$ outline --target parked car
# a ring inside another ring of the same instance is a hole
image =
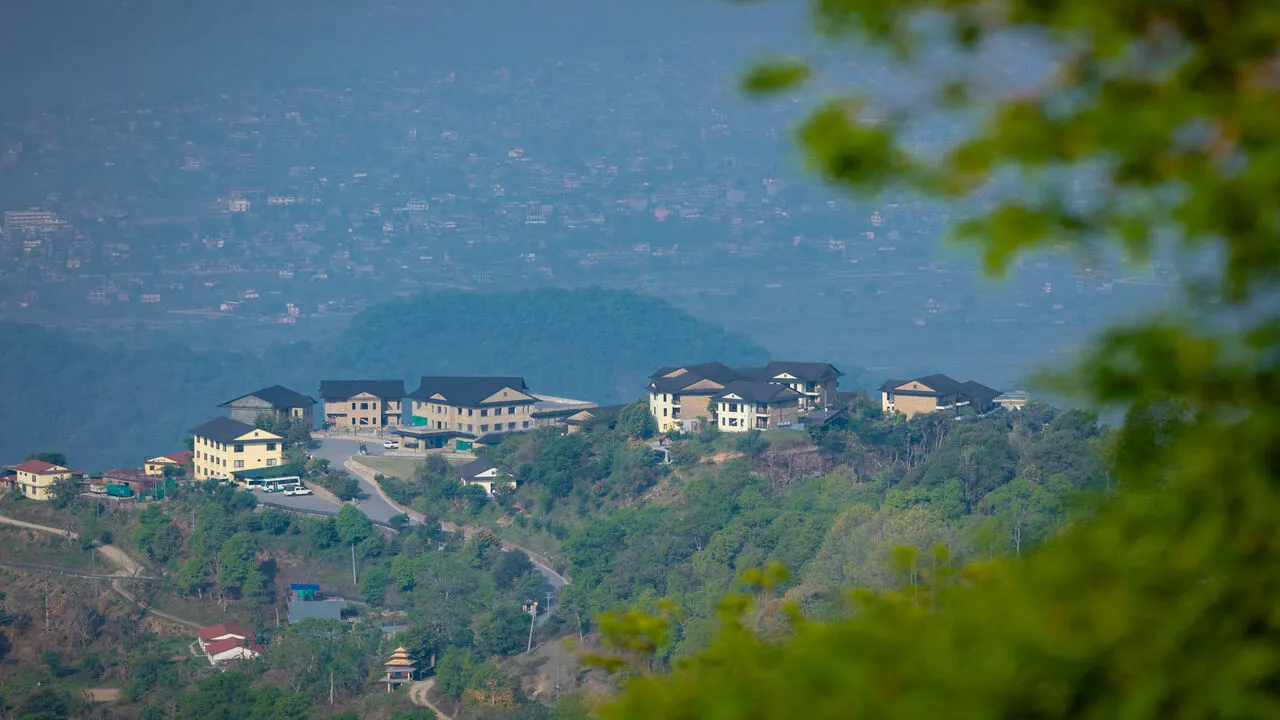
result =
[[[383,445],[384,449],[399,449],[399,442],[395,440],[386,440]]]
[[[285,496],[304,496],[313,494],[313,492],[308,488],[304,486],[295,486],[284,491]]]

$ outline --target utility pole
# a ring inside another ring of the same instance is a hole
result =
[[[545,615],[550,616],[552,608],[552,604],[553,592],[549,591],[546,594],[547,603],[545,609]]]
[[[532,637],[534,629],[534,621],[535,623],[537,612],[535,603],[534,611],[530,613],[531,617],[528,640],[526,654],[531,653]]]

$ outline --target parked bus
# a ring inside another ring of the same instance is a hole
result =
[[[279,492],[301,486],[302,482],[300,476],[284,476],[286,477],[266,478],[254,478],[246,479],[245,484],[246,488],[252,490],[259,490],[266,493],[272,493]]]

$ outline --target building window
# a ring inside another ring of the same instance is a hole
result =
[[[468,424],[467,426],[467,430],[468,432],[472,432],[473,430],[473,426],[472,424]]]
[[[356,425],[356,419],[354,418],[350,418],[350,424],[352,425]]]
[[[730,403],[729,406],[729,411],[732,412],[737,412],[738,410],[738,405],[735,403]]]
[[[244,445],[242,444],[238,444],[234,445],[234,452],[239,453],[245,452],[244,451]]]
[[[354,402],[352,402],[351,405],[351,409],[353,410],[357,409],[357,404]]]
[[[467,410],[467,414],[469,417],[474,415],[474,410],[469,408]]]
[[[483,423],[480,427],[481,432],[488,432],[489,428],[489,425]]]
[[[243,468],[244,466],[244,460],[235,460],[234,463],[234,467],[238,469]]]
[[[886,393],[885,398],[886,402],[891,403],[895,402],[894,401],[894,394],[892,393]]]
[[[273,458],[269,459],[267,459],[266,462],[267,466],[274,466],[277,464],[277,460]]]
[[[488,415],[488,408],[483,408],[485,409],[481,409],[480,413],[481,417],[487,417]],[[501,411],[499,408],[499,412]]]
[[[522,426],[524,429],[528,429],[529,425],[529,421],[524,421],[522,425]]]
[[[276,443],[267,443],[267,449],[268,451],[272,451],[276,450]]]
[[[363,410],[368,410],[369,408],[369,403],[365,402],[361,402],[363,403],[360,403],[360,409]]]
[[[512,406],[507,408],[507,413],[510,414],[515,414],[516,407]]]
[[[508,430],[515,430],[516,426],[516,422],[509,422],[508,425]]]

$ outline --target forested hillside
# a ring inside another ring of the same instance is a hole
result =
[[[680,618],[652,656],[661,666],[705,648],[714,634],[719,603],[752,569],[783,565],[790,572],[777,589],[813,618],[840,617],[848,588],[894,590],[922,583],[970,561],[1024,554],[1087,512],[1110,484],[1102,462],[1109,449],[1109,433],[1091,413],[1033,404],[1021,411],[975,415],[884,416],[876,405],[859,396],[846,401],[845,416],[822,429],[724,435],[714,429],[660,443],[643,402],[604,414],[582,433],[553,428],[515,435],[485,453],[518,483],[489,496],[480,485],[460,485],[456,468],[439,455],[407,467],[406,476],[377,478],[386,493],[424,513],[428,522],[410,526],[405,515],[380,529],[351,503],[331,518],[311,518],[255,505],[264,496],[211,482],[179,484],[162,503],[105,503],[65,485],[48,504],[10,496],[0,499],[0,514],[75,530],[79,539],[0,527],[22,554],[0,557],[90,572],[103,545],[126,554],[166,584],[130,586],[136,601],[203,625],[233,621],[261,633],[264,655],[237,668],[245,674],[222,675],[186,651],[183,630],[155,622],[101,583],[68,579],[56,595],[55,615],[38,618],[29,599],[0,613],[0,661],[8,640],[19,663],[0,664],[0,702],[14,708],[57,706],[47,717],[81,716],[89,707],[78,693],[83,686],[120,690],[111,717],[195,718],[216,712],[227,718],[418,718],[406,692],[390,696],[369,680],[392,647],[403,644],[424,668],[435,658],[433,700],[458,720],[537,720],[580,716],[580,693],[612,693],[605,675],[581,669],[563,641],[597,652],[610,614],[673,607]],[[280,623],[290,582],[318,583],[328,593],[354,598],[351,622]],[[544,576],[522,552],[503,549],[502,540],[538,549],[572,581],[534,625],[521,604],[549,593]],[[290,459],[314,488],[340,488],[347,474],[291,446]],[[469,537],[442,531],[439,519],[473,527]],[[381,634],[390,622],[401,626],[393,641]],[[14,585],[39,593],[39,580]],[[538,694],[555,684],[563,695]]]
[[[179,450],[186,430],[221,412],[216,405],[243,393],[278,382],[313,396],[321,379],[347,377],[403,377],[412,388],[421,374],[523,374],[535,390],[584,397],[602,403],[626,401],[640,395],[649,372],[661,364],[717,359],[727,362],[754,362],[764,359],[765,351],[747,338],[701,322],[666,302],[622,291],[548,289],[482,296],[466,293],[427,294],[389,301],[357,315],[346,330],[327,340],[261,347],[228,348],[226,352],[198,352],[177,344],[141,349],[87,342],[73,334],[13,323],[0,327],[1,390],[7,407],[0,436],[0,462],[17,462],[33,451],[56,449],[65,453],[76,468],[91,470],[137,464],[144,456]]]
[[[1043,404],[982,417],[922,416],[912,420],[883,416],[875,405],[861,398],[850,405],[848,417],[820,431],[730,435],[712,431],[677,439],[669,447],[672,462],[663,465],[649,446],[636,440],[648,434],[643,407],[631,405],[614,424],[602,423],[591,432],[571,435],[546,432],[511,437],[489,455],[520,482],[518,490],[492,499],[458,487],[443,465],[429,463],[412,482],[383,480],[389,491],[429,513],[464,522],[488,524],[505,537],[542,549],[562,563],[573,580],[562,601],[585,619],[634,607],[656,609],[659,598],[673,599],[683,617],[659,657],[698,650],[710,639],[720,598],[737,587],[743,572],[778,562],[790,570],[780,589],[814,616],[833,616],[842,608],[844,588],[890,589],[913,583],[939,547],[946,549],[938,561],[955,569],[972,560],[1022,554],[1084,512],[1109,484],[1103,463],[1108,436],[1093,414],[1076,410],[1059,412]],[[895,551],[899,547],[914,548],[919,560]]]

